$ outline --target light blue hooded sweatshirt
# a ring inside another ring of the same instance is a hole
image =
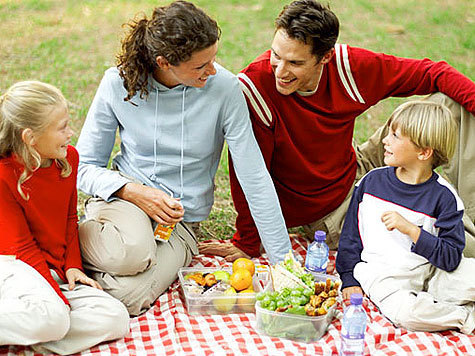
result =
[[[282,260],[291,247],[289,238],[275,189],[252,131],[248,110],[237,77],[215,62],[217,74],[210,76],[203,89],[181,85],[170,89],[149,77],[149,97],[141,100],[138,93],[131,100],[135,105],[123,100],[127,94],[117,68],[111,68],[106,71],[90,108],[77,144],[80,157],[78,176],[78,188],[85,193],[109,201],[115,199],[114,193],[131,180],[118,173],[132,177],[146,185],[161,189],[160,184],[171,190],[175,197],[180,197],[185,211],[184,222],[204,221],[208,216],[214,201],[214,179],[219,163],[224,142],[226,139],[232,158],[236,174],[246,197],[264,247],[271,262],[275,263]],[[121,139],[120,152],[112,161],[119,171],[111,170],[107,167],[115,142],[117,128]]]

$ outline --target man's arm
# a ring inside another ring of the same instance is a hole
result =
[[[385,98],[393,96],[406,97],[413,95],[424,95],[436,92],[442,92],[462,105],[471,113],[475,115],[475,83],[467,77],[443,61],[435,62],[428,59],[412,59],[372,52],[361,48],[348,47],[348,53],[349,67],[355,79],[356,85],[366,103],[373,105]]]

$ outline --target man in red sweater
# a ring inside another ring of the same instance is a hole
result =
[[[403,97],[443,92],[430,99],[442,101],[451,108],[460,124],[460,142],[465,142],[470,130],[475,133],[473,117],[475,110],[475,84],[446,63],[396,57],[336,43],[339,31],[339,21],[332,11],[314,0],[298,0],[285,7],[276,21],[276,30],[271,49],[258,57],[238,75],[249,106],[254,133],[274,182],[286,223],[288,227],[303,226],[309,238],[313,238],[313,233],[316,229],[327,231],[327,242],[331,248],[336,249],[344,218],[355,181],[371,169],[383,165],[383,147],[380,140],[386,135],[386,127],[381,128],[364,144],[356,148],[353,143],[353,130],[356,117],[381,100],[393,96]],[[238,215],[236,222],[237,231],[230,243],[201,243],[200,252],[225,256],[229,262],[239,257],[258,256],[261,252],[260,240],[245,198],[230,163],[231,192]],[[467,165],[475,154],[475,144],[460,145],[465,152],[454,159],[452,169],[446,171],[466,205],[466,211],[472,218],[466,217],[466,228],[469,237],[474,235],[475,201],[474,187],[465,185],[469,174],[473,175],[473,165]],[[472,239],[466,239],[473,254]],[[448,97],[461,104],[465,110]],[[464,182],[457,181],[465,175]]]

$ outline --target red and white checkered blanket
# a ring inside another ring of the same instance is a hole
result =
[[[130,332],[125,338],[110,343],[102,344],[81,353],[85,355],[213,355],[337,355],[340,347],[340,320],[334,319],[327,332],[319,341],[307,344],[263,335],[257,332],[255,315],[250,313],[222,315],[189,316],[181,296],[178,280],[157,301],[148,312],[138,317],[131,319]],[[394,327],[377,309],[371,301],[366,301],[364,305],[369,318],[366,336],[365,355],[419,355],[423,356],[446,355],[475,355],[475,335],[467,335],[454,331],[448,331],[439,333],[413,332]],[[191,266],[207,267],[230,266],[222,258],[199,255],[192,262]],[[16,346],[0,347],[0,355],[34,355],[29,348]],[[294,252],[304,258],[307,243],[298,237],[293,237]],[[335,253],[330,256],[330,273],[334,273]],[[262,264],[268,264],[268,260],[262,257],[253,261]]]

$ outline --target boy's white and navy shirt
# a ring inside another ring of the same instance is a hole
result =
[[[404,183],[397,178],[395,167],[383,167],[371,171],[356,185],[340,238],[336,267],[345,287],[360,285],[353,275],[355,265],[361,262],[388,267],[412,269],[428,262],[438,268],[448,271],[454,270],[459,264],[465,244],[464,229],[462,219],[464,206],[461,200],[452,186],[443,178],[434,172],[430,179],[423,183],[414,185]],[[395,229],[389,232],[381,219],[381,214],[386,211],[396,211],[406,219],[422,229],[418,241],[414,244],[410,238]]]

